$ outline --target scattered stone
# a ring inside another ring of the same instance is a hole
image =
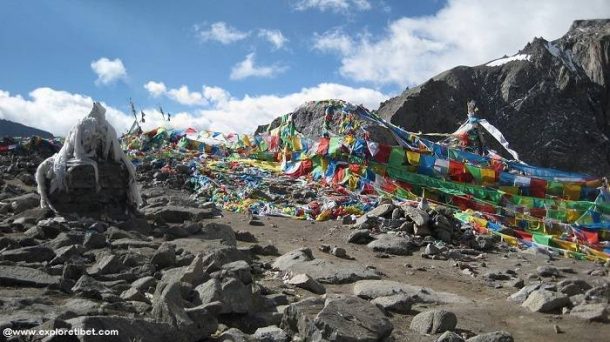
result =
[[[294,276],[285,282],[287,284],[296,286],[304,289],[316,294],[323,294],[327,292],[324,286],[306,274],[299,274]]]
[[[124,267],[120,260],[116,255],[112,254],[107,254],[102,257],[98,262],[87,270],[89,274],[94,275],[100,275],[116,273],[120,272]]]
[[[394,312],[401,314],[407,314],[411,310],[411,306],[414,301],[411,297],[405,294],[400,293],[395,295],[389,296],[377,297],[370,302],[384,309],[385,311]]]
[[[549,290],[540,289],[532,292],[522,304],[523,307],[527,308],[531,311],[535,312],[550,313],[558,310],[565,306],[570,305],[570,300],[566,295],[559,293],[548,291]]]
[[[31,247],[26,247],[4,251],[0,253],[0,259],[12,261],[17,262],[39,262],[50,261],[56,256],[55,252],[51,248],[43,246],[29,246]]]
[[[570,312],[570,316],[576,317],[590,321],[606,321],[607,317],[606,304],[598,303],[593,303],[591,304],[582,304],[574,307]]]
[[[418,332],[421,334],[436,334],[455,329],[457,322],[457,318],[455,314],[449,311],[438,309],[418,313],[413,319],[410,325],[410,329]]]
[[[405,213],[405,216],[411,219],[415,224],[415,226],[423,227],[426,226],[429,220],[429,214],[424,211],[420,209],[406,205],[401,207]]]
[[[515,342],[511,334],[505,331],[496,331],[493,332],[482,334],[469,338],[466,342]]]
[[[323,309],[316,316],[313,324],[315,331],[312,335],[316,336],[320,336],[321,340],[350,341],[378,341],[383,340],[390,335],[393,330],[393,325],[378,307],[364,300],[354,296],[339,297],[327,299]]]
[[[557,285],[559,292],[568,295],[566,296],[571,296],[584,293],[592,287],[589,284],[583,280],[579,279],[567,279],[560,281]]]
[[[257,242],[257,240],[255,236],[251,233],[247,231],[243,231],[242,230],[238,231],[235,231],[235,237],[237,241],[239,241],[253,243]]]
[[[253,335],[254,340],[258,342],[286,342],[290,340],[287,334],[281,329],[276,326],[267,326],[269,327],[258,328]]]
[[[84,243],[83,241],[83,246],[89,249],[97,249],[106,247],[107,243],[106,241],[106,237],[102,234],[95,232],[90,232],[85,235]]]
[[[347,253],[345,249],[340,247],[335,247],[331,249],[330,254],[340,258],[347,258]]]
[[[362,280],[355,283],[353,287],[353,293],[357,296],[366,299],[372,299],[380,297],[389,296],[402,293],[412,298],[416,303],[436,303],[440,304],[445,303],[469,303],[469,300],[452,293],[444,292],[438,292],[428,288],[416,286],[395,281],[385,280]]]
[[[544,277],[560,277],[561,273],[558,268],[552,266],[546,265],[542,266],[539,266],[536,271],[539,276]]]
[[[380,236],[375,240],[370,242],[367,247],[371,249],[375,252],[386,253],[396,255],[409,255],[413,252],[414,247],[413,243],[405,238],[392,235],[385,234]]]
[[[435,342],[464,342],[464,340],[461,336],[454,332],[450,331],[446,331],[438,337]]]
[[[375,239],[370,235],[370,231],[367,229],[359,229],[354,231],[349,235],[348,240],[349,243],[360,244],[367,244]]]
[[[433,244],[430,243],[426,245],[426,248],[425,248],[423,253],[422,254],[426,256],[430,256],[437,255],[441,253],[440,249]]]
[[[175,245],[168,243],[163,243],[152,256],[149,262],[154,265],[159,269],[162,269],[174,266],[176,262],[176,256]]]
[[[59,283],[59,277],[50,275],[37,269],[18,266],[0,266],[0,286],[14,286],[37,287],[45,287],[57,284]]]
[[[528,285],[523,287],[517,292],[508,297],[508,300],[511,301],[521,304],[522,303],[528,298],[531,293],[540,288],[540,284],[531,284],[533,285]]]

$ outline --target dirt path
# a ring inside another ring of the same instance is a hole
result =
[[[488,286],[482,278],[483,274],[490,271],[515,271],[519,277],[527,282],[528,276],[536,273],[536,267],[543,265],[573,268],[577,274],[567,276],[579,277],[591,282],[604,278],[586,275],[588,270],[601,267],[595,263],[564,259],[549,262],[548,257],[521,252],[489,253],[483,261],[479,263],[479,275],[475,278],[462,273],[452,260],[429,260],[421,257],[421,252],[417,252],[412,256],[392,256],[388,258],[379,258],[365,246],[347,243],[346,237],[350,232],[350,228],[335,221],[317,222],[300,221],[285,218],[269,217],[262,218],[263,226],[250,226],[245,215],[225,212],[225,217],[216,220],[231,225],[235,231],[242,230],[252,232],[261,243],[268,242],[276,246],[282,254],[301,247],[310,247],[316,258],[337,258],[317,250],[321,244],[344,247],[349,255],[356,259],[351,262],[373,266],[384,275],[383,279],[403,282],[414,285],[430,287],[434,290],[451,292],[470,299],[473,303],[444,305],[438,306],[455,312],[458,318],[457,329],[471,335],[499,330],[505,330],[511,333],[516,341],[606,341],[610,335],[610,325],[596,322],[591,323],[568,316],[533,313],[505,299],[518,290],[514,288],[495,288]],[[394,336],[400,341],[434,341],[436,336],[425,336],[409,331],[408,327],[413,315],[396,315],[392,318],[395,328]],[[352,293],[352,285],[326,285],[327,293]],[[277,285],[281,282],[270,273],[260,280],[264,284]],[[434,305],[416,305],[413,309],[418,312]],[[297,291],[301,295],[305,297],[312,295],[306,291]],[[263,257],[265,261],[273,261],[274,257]],[[555,333],[555,324],[563,333]],[[239,243],[245,247],[249,243]]]

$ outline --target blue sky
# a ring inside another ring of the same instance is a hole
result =
[[[446,69],[460,64],[473,65],[516,52],[535,36],[554,39],[564,34],[573,19],[591,18],[610,11],[607,1],[519,1],[454,0],[450,1],[331,0],[187,1],[14,1],[0,1],[0,117],[48,129],[56,134],[64,134],[75,121],[86,113],[92,99],[102,101],[109,108],[108,117],[121,131],[130,124],[128,98],[133,98],[137,105],[149,113],[150,125],[165,124],[154,110],[159,104],[176,116],[172,125],[223,130],[249,131],[256,126],[293,109],[304,101],[330,97],[342,97],[375,109],[381,101]]]

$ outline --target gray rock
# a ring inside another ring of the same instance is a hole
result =
[[[201,235],[203,239],[210,240],[220,240],[224,243],[230,246],[236,246],[237,241],[234,232],[230,226],[224,224],[214,223],[209,223],[202,227],[201,231]]]
[[[345,258],[347,257],[347,253],[345,249],[340,247],[335,247],[331,249],[330,254],[340,258]]]
[[[12,261],[17,262],[40,262],[49,261],[53,259],[56,255],[54,251],[50,248],[45,246],[29,246],[31,247],[26,247],[4,251],[0,253],[0,259]]]
[[[312,336],[317,329],[314,325],[314,320],[316,316],[324,307],[324,301],[321,297],[310,297],[295,303],[289,305],[284,309],[281,324],[281,328],[298,334],[301,336],[306,337]]]
[[[448,331],[446,331],[438,337],[435,342],[464,342],[464,340],[461,336],[454,332]]]
[[[83,241],[83,246],[89,249],[97,249],[106,247],[107,244],[106,239],[104,235],[96,232],[90,232],[85,235],[84,243]]]
[[[403,217],[404,212],[403,211],[401,208],[395,208],[392,212],[391,218],[395,220],[397,220]]]
[[[222,266],[222,271],[224,276],[233,277],[239,279],[242,283],[247,284],[253,283],[252,282],[251,266],[247,262],[243,260],[239,260],[234,262],[228,263]]]
[[[348,237],[348,241],[349,243],[360,244],[367,244],[375,239],[370,235],[370,231],[367,229],[357,229],[359,230],[354,230]]]
[[[295,264],[306,261],[310,261],[314,259],[311,249],[307,248],[299,248],[301,249],[294,250],[283,255],[279,257],[273,262],[272,267],[279,270],[283,271],[287,270]]]
[[[441,253],[440,249],[433,244],[429,243],[428,243],[422,254],[428,256],[437,255]]]
[[[583,294],[587,290],[591,289],[591,285],[589,285],[586,281],[579,279],[565,279],[558,283],[557,285],[559,292],[563,293],[569,296],[572,296],[578,294]]]
[[[370,299],[398,294],[405,294],[413,299],[417,303],[468,303],[471,301],[458,295],[446,292],[438,292],[431,289],[389,280],[362,280],[355,283],[353,287],[353,293],[361,298]]]
[[[570,300],[567,296],[563,294],[540,289],[532,292],[528,297],[522,304],[523,307],[527,308],[531,311],[536,312],[549,313],[561,309],[561,308],[570,304]]]
[[[257,240],[255,236],[250,232],[246,231],[240,231],[235,231],[235,237],[237,241],[248,242],[253,243],[257,242]]]
[[[379,236],[376,240],[370,242],[367,246],[369,248],[376,252],[386,253],[396,255],[410,255],[415,247],[412,242],[402,237],[386,234],[384,234]]]
[[[116,255],[112,254],[106,254],[94,265],[87,270],[89,274],[96,275],[100,275],[116,273],[120,272],[124,267],[120,260]]]
[[[593,303],[591,304],[582,304],[574,307],[570,312],[570,316],[576,317],[590,321],[601,321],[603,322],[607,320],[607,315],[606,304],[598,303]]]
[[[146,276],[141,278],[140,278],[132,283],[131,286],[136,289],[140,291],[147,292],[150,288],[154,287],[156,283],[156,279],[154,277],[150,276]]]
[[[327,292],[324,286],[306,274],[296,274],[284,283],[296,286],[304,289],[316,294],[323,294]]]
[[[538,275],[542,277],[557,277],[561,276],[560,270],[555,267],[547,265],[543,265],[545,266],[540,266],[536,269]]]
[[[258,328],[253,335],[254,340],[262,342],[286,342],[290,340],[287,334],[283,330],[276,326],[270,326],[266,327]]]
[[[416,223],[413,228],[414,235],[420,236],[423,237],[431,235],[431,232],[427,224],[421,225],[417,225]]]
[[[214,211],[210,209],[204,209],[188,207],[183,207],[168,205],[169,206],[164,206],[152,208],[147,208],[143,210],[148,220],[161,220],[168,223],[182,223],[186,221],[190,221],[194,222],[215,217]]]
[[[405,294],[400,293],[395,295],[389,296],[377,297],[370,302],[384,309],[385,311],[394,312],[401,314],[407,314],[411,310],[411,306],[414,301],[411,297]]]
[[[44,287],[57,284],[59,283],[59,277],[50,275],[37,269],[17,266],[0,266],[0,286],[13,286],[36,287]]]
[[[587,298],[593,300],[609,301],[610,299],[610,285],[606,284],[602,286],[597,286],[590,289],[585,292],[586,299]]]
[[[294,264],[287,269],[293,273],[298,274],[302,273],[307,274],[317,281],[324,284],[341,284],[350,283],[364,279],[380,279],[379,274],[361,264],[346,261],[334,260],[316,259],[310,261],[302,262],[298,262]]]
[[[141,340],[143,336],[146,336],[146,341],[155,342],[163,342],[167,341],[182,342],[191,341],[183,333],[166,323],[162,323],[149,320],[117,316],[82,316],[65,321],[74,329],[78,329],[89,330],[93,329],[97,330],[118,330],[118,336],[114,336],[112,340],[124,342],[135,341]],[[78,341],[85,342],[102,342],[110,340],[109,336],[91,335],[80,335]]]
[[[132,301],[137,301],[141,302],[150,303],[150,302],[143,292],[137,289],[138,288],[131,287],[121,293],[120,297],[125,300]]]
[[[102,299],[105,295],[112,294],[112,292],[110,289],[100,282],[87,275],[82,275],[78,280],[74,286],[72,287],[72,291],[76,294],[82,297],[90,298],[95,299]]]
[[[10,201],[13,212],[16,214],[20,213],[28,209],[31,209],[39,206],[40,202],[40,196],[36,193],[29,193],[11,198],[4,200],[9,203]]]
[[[250,337],[237,328],[231,328],[219,334],[218,341],[221,342],[248,342],[250,341]]]
[[[392,324],[379,308],[372,304],[364,300],[354,296],[341,296],[338,298],[330,298],[326,300],[324,308],[319,312],[314,321],[315,330],[312,337],[318,337],[322,340],[349,341],[379,341],[384,339],[390,335],[394,328]]]
[[[175,245],[168,243],[163,243],[156,251],[151,258],[150,263],[154,265],[159,269],[161,269],[174,266],[176,262],[176,256]]]
[[[402,208],[405,213],[405,216],[411,219],[415,224],[415,226],[424,226],[428,224],[429,219],[429,215],[425,211],[406,205],[402,206]]]
[[[413,319],[410,325],[410,329],[422,334],[436,334],[455,329],[457,322],[457,318],[455,314],[449,311],[438,309],[418,313]]]
[[[540,288],[540,284],[531,284],[533,285],[528,285],[523,287],[517,292],[508,297],[508,300],[511,301],[521,304],[522,303],[528,298],[531,293]]]
[[[493,332],[482,334],[469,338],[466,342],[515,342],[511,334],[505,331],[496,331]]]
[[[387,203],[389,204],[382,204],[373,209],[365,214],[366,216],[371,217],[383,217],[389,214],[394,210],[395,206],[392,204]]]
[[[247,313],[251,310],[253,302],[253,296],[250,287],[245,285],[240,281],[233,278],[229,278],[221,280],[213,278],[196,287],[195,290],[198,294],[201,302],[203,305],[218,301],[223,303],[221,313]]]

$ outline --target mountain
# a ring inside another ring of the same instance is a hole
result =
[[[433,77],[426,82],[382,103],[379,110],[381,117],[410,131],[451,133],[466,119],[466,104],[468,100],[476,100],[479,111],[477,116],[486,119],[502,131],[514,150],[520,152],[520,159],[527,163],[599,175],[608,174],[610,169],[610,19],[575,21],[563,37],[549,42],[542,38],[535,38],[516,54],[473,67],[459,66]]]
[[[53,138],[53,135],[50,133],[42,130],[11,121],[2,119],[0,119],[0,137],[8,136],[15,137],[19,136],[20,137],[39,136],[45,138]]]

